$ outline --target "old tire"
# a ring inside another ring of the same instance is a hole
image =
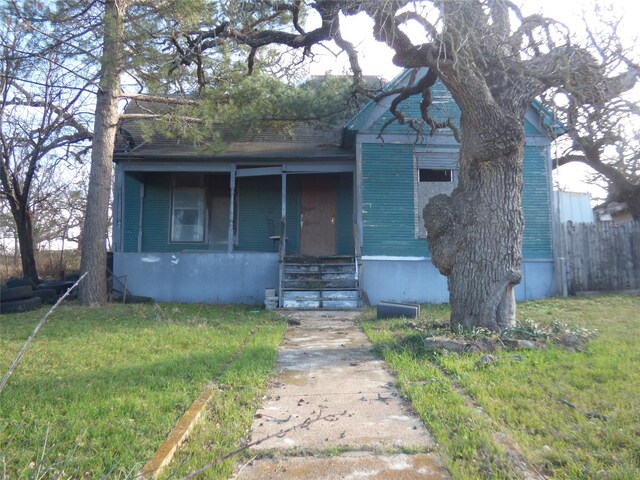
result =
[[[21,286],[8,287],[0,289],[0,302],[4,303],[18,300],[25,299],[32,297],[32,293],[33,291],[31,285],[23,285]]]
[[[43,289],[51,289],[55,290],[58,295],[64,294],[70,287],[74,285],[74,282],[64,281],[57,280],[59,281],[50,281],[42,283],[38,286]]]
[[[42,300],[38,297],[33,297],[31,298],[18,300],[5,302],[0,303],[0,314],[19,313],[37,309],[42,305]]]
[[[10,288],[22,286],[29,286],[33,287],[34,283],[29,279],[23,278],[11,277],[6,281],[6,285],[9,289]]]
[[[59,296],[56,291],[57,290],[51,289],[35,289],[33,292],[33,297],[39,297],[43,304],[53,304],[58,300]]]

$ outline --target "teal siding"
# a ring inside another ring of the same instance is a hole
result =
[[[524,131],[526,136],[541,136],[543,135],[540,129],[533,124],[529,120],[525,119],[524,124]]]
[[[415,256],[424,256],[428,254],[425,240],[416,240],[415,229],[413,152],[413,146],[409,144],[405,145],[387,144],[383,146],[379,144],[362,144],[363,195],[363,218],[362,222],[363,236],[363,255]]]
[[[525,227],[523,241],[523,257],[527,259],[552,258],[551,241],[551,229],[550,206],[548,177],[549,173],[546,158],[545,147],[531,147],[525,147],[524,168],[523,207],[525,218]]]
[[[143,212],[143,236],[142,243],[143,251],[157,252],[166,251],[179,250],[168,243],[170,206],[171,197],[170,188],[170,175],[152,174],[147,176],[145,183],[145,190],[143,202],[144,207]]]
[[[276,233],[278,231],[281,215],[281,176],[268,176],[266,177],[242,177],[237,179],[237,185],[239,197],[238,216],[238,241],[237,250],[244,251],[261,251],[266,252],[273,251],[273,243],[269,238],[267,219],[273,219]]]
[[[353,216],[353,179],[351,174],[342,174],[338,176],[337,199],[337,242],[336,250],[338,255],[354,255],[354,250],[353,225],[354,221]]]
[[[287,201],[286,230],[287,240],[286,249],[287,253],[294,253],[299,251],[300,239],[301,192],[300,185],[300,175],[289,175],[287,178]]]
[[[146,252],[169,252],[187,250],[208,250],[208,243],[169,243],[169,224],[171,204],[171,176],[167,174],[151,174],[146,177],[143,204],[143,227],[142,250]]]
[[[281,208],[281,177],[255,177],[238,179],[239,197],[238,250],[253,251],[273,251],[273,243],[268,237],[267,218],[274,220],[276,231],[278,231]],[[352,228],[353,222],[353,187],[351,174],[343,174],[338,176],[337,202],[337,254],[353,254],[354,249]],[[286,249],[287,253],[294,253],[299,252],[300,239],[301,175],[288,175],[287,180],[287,213],[286,217],[287,243]]]
[[[412,145],[395,145],[363,144],[363,255],[418,256],[428,255],[427,242],[416,238],[415,225],[417,215],[414,211],[414,194],[413,149]],[[523,258],[528,259],[552,259],[551,241],[550,199],[546,163],[545,147],[525,147],[524,172],[523,207],[525,218],[525,227],[523,241]]]
[[[129,174],[124,174],[123,231],[123,252],[136,252],[138,249],[138,236],[140,216],[140,195],[142,184],[137,178]]]
[[[233,248],[239,251],[251,251],[270,252],[278,249],[269,238],[267,219],[273,219],[276,235],[279,231],[281,208],[281,176],[268,176],[266,177],[243,177],[237,179],[238,204],[237,219],[237,232],[238,244]],[[170,243],[171,188],[171,174],[151,173],[144,176],[144,196],[142,200],[143,219],[142,251],[151,252],[168,252],[188,250],[208,250],[213,247],[208,243]],[[353,187],[351,174],[338,174],[337,207],[337,254],[353,254]],[[125,252],[138,251],[138,231],[140,220],[140,195],[143,182],[130,175],[125,175],[124,186],[125,194],[123,243]],[[289,175],[287,181],[287,253],[299,252],[300,236],[300,175]]]
[[[431,118],[438,122],[443,122],[450,118],[455,125],[460,125],[460,110],[448,91],[439,80],[431,89],[432,100],[432,104],[429,108],[429,114]],[[417,121],[421,121],[420,105],[421,96],[415,95],[400,103],[399,108],[405,116],[406,120],[413,119]],[[368,130],[368,133],[379,133],[381,129],[388,120],[394,116],[387,109],[372,125]],[[400,133],[415,132],[406,125],[402,125],[395,121],[385,129],[385,133]],[[451,130],[447,128],[439,130],[440,134],[453,136]],[[429,134],[428,128],[424,133]]]

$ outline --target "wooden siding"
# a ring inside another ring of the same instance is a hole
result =
[[[337,241],[336,246],[338,255],[354,255],[354,244],[353,225],[354,221],[353,214],[353,205],[354,201],[353,192],[353,178],[351,174],[338,174],[337,201]]]
[[[268,239],[266,221],[267,217],[273,219],[277,230],[279,226],[281,207],[281,177],[251,177],[238,179],[239,197],[239,241],[238,250],[249,251],[273,251],[273,242]],[[340,174],[338,178],[337,203],[337,254],[353,254],[353,193],[352,178],[350,174]],[[300,175],[288,175],[287,180],[287,253],[295,253],[299,251],[300,239]]]
[[[432,100],[432,104],[429,109],[429,113],[435,121],[442,122],[451,119],[455,125],[460,125],[460,110],[448,91],[439,80],[431,89]],[[412,118],[418,121],[421,121],[420,104],[421,97],[417,96],[413,96],[408,99],[400,103],[399,109],[404,113],[407,120]],[[393,115],[387,109],[371,126],[368,130],[369,133],[378,133],[382,127]],[[385,129],[386,133],[409,133],[413,132],[406,124],[402,125],[395,121]],[[444,135],[452,136],[451,129],[442,129],[438,132]],[[429,134],[428,128],[424,135]]]
[[[426,240],[416,239],[415,222],[415,200],[414,193],[415,185],[413,162],[413,145],[381,144],[362,144],[363,196],[363,255],[410,256],[429,256]],[[546,153],[544,147],[525,147],[523,205],[525,217],[525,229],[523,241],[523,257],[529,259],[548,259],[552,257],[551,242],[550,200],[546,169]],[[420,211],[424,206],[417,206]]]
[[[238,240],[237,251],[257,251],[268,252],[274,249],[273,242],[269,238],[267,219],[272,219],[274,223],[276,235],[279,229],[281,214],[281,176],[262,176],[260,177],[242,177],[237,179],[237,185],[239,197],[238,216]]]
[[[525,147],[524,166],[523,172],[524,180],[523,196],[522,200],[525,219],[525,226],[523,240],[523,258],[534,259],[547,259],[552,257],[551,240],[551,214],[548,169],[545,147]]]
[[[412,256],[428,256],[426,240],[417,240],[415,231],[413,145],[382,144],[362,144],[362,174],[363,178],[362,217],[363,255]]]
[[[286,253],[298,252],[300,243],[300,221],[301,211],[300,188],[300,175],[289,175],[287,178],[287,209],[286,222],[287,240]]]
[[[146,252],[171,252],[187,250],[208,250],[208,243],[170,243],[169,238],[171,199],[171,174],[151,174],[146,177],[145,184],[145,192],[143,204],[143,229],[142,250]]]
[[[140,217],[140,195],[142,184],[137,178],[129,174],[124,174],[124,196],[122,217],[123,225],[123,241],[122,246],[124,252],[136,252],[138,249],[138,237]]]
[[[276,233],[279,229],[281,210],[281,176],[267,176],[265,177],[243,177],[237,179],[238,199],[238,243],[233,249],[240,251],[272,252],[274,248],[273,242],[269,238],[267,219],[273,219]],[[147,173],[144,180],[142,252],[174,252],[186,250],[207,250],[211,248],[208,243],[170,243],[169,238],[171,199],[171,174]],[[337,208],[337,254],[353,254],[353,187],[351,174],[338,174]],[[134,252],[138,250],[138,234],[140,219],[140,194],[143,182],[132,175],[125,173],[124,182],[125,195],[123,217],[123,251]],[[289,175],[287,179],[287,252],[299,252],[300,223],[300,175]]]

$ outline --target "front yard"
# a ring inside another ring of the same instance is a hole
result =
[[[226,382],[233,391],[234,373],[241,364],[245,381],[249,378],[254,389],[245,402],[254,412],[259,400],[259,393],[272,373],[277,348],[286,326],[282,319],[264,310],[235,307],[217,307],[198,305],[111,305],[98,309],[67,305],[59,308],[40,331],[0,396],[0,471],[10,478],[132,478],[151,457],[180,417],[211,380]],[[0,316],[0,373],[4,374],[45,309],[23,314]],[[225,440],[235,446],[245,434],[246,425],[241,425]]]
[[[177,478],[241,446],[274,366],[277,348],[287,324],[278,316],[260,309],[195,305],[112,305],[94,310],[66,304],[60,308],[38,334],[0,397],[0,478],[133,478],[207,383],[215,381],[216,387],[204,419],[195,430],[187,448],[180,452],[162,478]],[[481,361],[482,353],[432,353],[423,349],[423,338],[443,331],[450,310],[443,306],[425,306],[418,320],[376,320],[373,308],[363,315],[360,323],[397,376],[400,389],[409,399],[437,441],[445,464],[454,478],[521,478],[508,444],[521,453],[532,468],[550,478],[640,479],[640,296],[605,296],[596,298],[551,299],[520,304],[518,316],[532,332],[558,321],[594,334],[575,351],[549,344],[543,349],[499,350],[490,362]],[[0,375],[4,373],[45,310],[0,317]],[[236,459],[231,459],[207,472],[204,478],[228,478]]]
[[[396,320],[375,320],[372,312],[362,321],[362,325],[382,355],[396,373],[403,393],[409,398],[440,446],[445,464],[456,479],[477,478],[519,478],[500,438],[516,447],[536,470],[549,478],[582,479],[640,479],[640,297],[605,296],[594,298],[551,299],[520,304],[518,318],[529,321],[528,327],[548,325],[555,321],[596,332],[577,352],[550,345],[543,349],[510,351],[506,349],[495,353],[491,362],[483,362],[481,353],[442,353],[425,352],[422,338],[441,332],[449,314],[448,307],[425,307],[418,321]]]

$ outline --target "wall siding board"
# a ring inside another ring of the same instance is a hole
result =
[[[429,113],[434,120],[438,122],[445,122],[450,118],[455,125],[460,125],[460,110],[448,91],[440,81],[437,81],[431,89],[431,95],[432,103],[429,109]],[[418,121],[421,119],[420,106],[420,100],[417,96],[413,96],[408,99],[400,103],[399,108],[406,116],[407,120],[414,119]],[[367,133],[379,133],[381,129],[389,119],[393,117],[390,111],[388,110],[383,114],[367,129]],[[404,133],[412,130],[407,126],[395,121],[385,128],[385,133]],[[442,129],[439,133],[443,135],[453,136],[452,132],[448,129]],[[429,133],[427,128],[425,135]]]
[[[269,252],[274,251],[273,241],[269,239],[267,219],[273,219],[276,235],[279,229],[281,214],[281,176],[262,176],[260,177],[242,177],[237,179],[239,192],[238,223],[238,244],[235,248],[239,251]]]
[[[140,215],[140,191],[142,186],[142,182],[132,175],[124,173],[124,210],[122,214],[123,220],[123,252],[136,252],[138,249],[138,238]]]
[[[414,191],[415,187],[413,155],[413,145],[385,144],[362,144],[363,204],[363,255],[415,256],[429,256],[427,242],[423,239],[416,239],[414,204]],[[549,189],[546,170],[546,154],[545,147],[525,147],[524,170],[523,207],[525,218],[525,226],[523,242],[523,257],[527,259],[552,259],[550,206]]]
[[[353,223],[353,178],[351,174],[340,174],[338,178],[337,203],[337,255],[354,255]]]
[[[301,211],[300,188],[300,175],[287,175],[287,201],[286,224],[287,240],[286,253],[294,253],[299,251],[300,239],[300,221]]]
[[[526,146],[525,150],[523,171],[524,179],[523,195],[522,200],[525,219],[525,226],[523,240],[523,258],[540,259],[552,257],[551,240],[551,210],[547,166],[546,147],[534,147]]]
[[[363,239],[362,255],[419,256],[427,256],[426,241],[416,239],[415,231],[413,145],[381,144],[362,144],[363,205],[362,219]]]

